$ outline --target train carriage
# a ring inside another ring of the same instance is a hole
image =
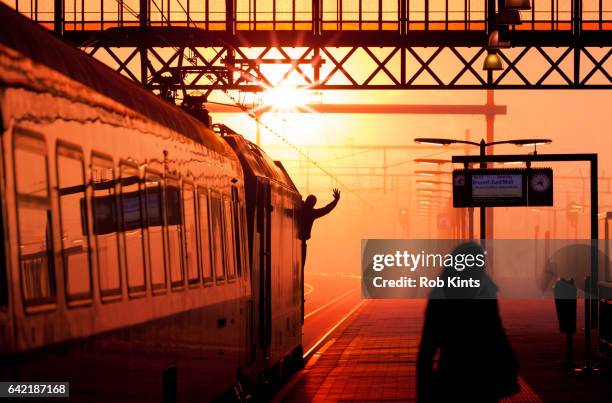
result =
[[[1,154],[0,177],[2,238],[0,244],[0,381],[70,381],[72,399],[84,401],[189,401],[228,396],[242,384],[253,385],[261,376],[301,351],[302,280],[295,224],[301,196],[280,165],[266,158],[268,188],[267,211],[271,214],[265,228],[252,220],[260,194],[249,194],[244,171],[252,168],[244,163],[262,150],[234,145],[248,143],[239,136],[219,136],[202,122],[157,97],[0,5],[0,62]],[[264,251],[253,244],[261,239],[269,239]],[[264,256],[271,264],[258,265]],[[264,339],[260,329],[269,329]]]
[[[291,179],[280,162],[272,160],[256,145],[235,134],[227,133],[224,137],[236,152],[242,164],[244,172],[246,195],[247,227],[252,229],[248,235],[252,268],[253,297],[261,308],[256,314],[255,328],[254,334],[258,336],[262,356],[274,362],[280,361],[287,355],[299,363],[302,357],[301,338],[301,326],[303,322],[304,297],[303,292],[303,269],[301,259],[301,244],[298,238],[299,207],[301,206],[301,197]]]

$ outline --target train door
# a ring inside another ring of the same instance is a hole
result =
[[[232,219],[234,227],[235,247],[235,256],[239,285],[240,283],[240,311],[242,316],[243,309],[246,313],[245,320],[241,320],[241,334],[243,338],[241,345],[244,349],[244,362],[250,365],[256,358],[256,350],[253,325],[253,299],[252,295],[249,268],[247,240],[246,229],[246,220],[244,214],[244,205],[239,197],[237,188],[233,185],[232,190]]]
[[[4,176],[3,168],[4,166],[4,146],[0,140],[0,156],[3,156],[0,160],[0,253],[0,344],[0,355],[7,353],[13,348],[13,334],[11,331],[12,327],[12,314],[9,305],[8,269],[9,265],[7,252],[8,228],[4,226],[9,224],[5,218],[6,206],[5,204],[7,199],[3,180]],[[2,351],[6,348],[7,351]]]
[[[253,238],[258,242],[253,251],[258,251],[259,256],[253,256],[258,262],[257,266],[259,270],[257,281],[258,285],[258,303],[259,309],[257,313],[259,318],[258,324],[259,332],[259,343],[264,352],[264,357],[268,356],[272,333],[271,280],[271,233],[270,228],[271,216],[271,205],[270,184],[263,181],[257,181],[256,208],[256,232],[257,236]]]

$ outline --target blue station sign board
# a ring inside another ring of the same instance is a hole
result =
[[[515,169],[493,168],[482,168],[478,169],[459,169],[453,171],[453,207],[489,207],[530,206],[553,206],[553,172],[551,168],[529,168]]]

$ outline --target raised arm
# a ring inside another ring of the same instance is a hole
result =
[[[336,188],[333,189],[333,194],[334,200],[322,208],[318,209],[314,209],[314,217],[317,218],[321,217],[331,212],[336,206],[340,198],[340,191]]]

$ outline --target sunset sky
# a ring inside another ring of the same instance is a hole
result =
[[[508,105],[508,115],[496,117],[495,140],[536,137],[550,138],[554,143],[538,148],[539,153],[599,153],[600,211],[612,210],[612,189],[609,184],[612,173],[612,145],[608,133],[612,124],[609,108],[610,95],[604,91],[495,91],[496,104]],[[448,213],[452,208],[433,208],[430,218],[416,216],[415,177],[401,179],[399,188],[382,193],[382,179],[342,176],[341,180],[351,189],[356,188],[364,202],[343,188],[344,203],[340,203],[336,213],[318,222],[313,231],[313,249],[320,251],[313,259],[334,259],[333,250],[339,246],[358,251],[357,238],[426,238],[438,236],[437,217],[439,212]],[[466,130],[470,131],[471,139],[477,141],[487,134],[483,116],[324,115],[285,114],[276,116],[271,114],[263,119],[284,134],[293,144],[308,145],[377,144],[414,144],[413,138],[425,136],[453,138],[464,138]],[[586,179],[555,179],[555,207],[535,209],[523,208],[496,208],[495,213],[495,238],[534,238],[537,225],[540,238],[548,231],[557,238],[589,238],[589,204],[588,163],[556,163],[550,164],[556,177],[581,177]],[[381,93],[373,91],[329,95],[345,102],[427,104],[483,104],[487,98],[484,91],[402,91]],[[262,143],[265,150],[285,163],[302,192],[306,192],[306,167],[292,161],[299,158],[293,151],[265,146],[282,144],[275,136],[262,129]],[[332,160],[324,165],[345,173],[341,166],[382,166],[381,153],[365,154],[338,160],[343,151],[323,151],[312,157],[318,161]],[[453,155],[464,154],[461,150],[442,147],[438,150],[416,150],[391,152],[388,156],[388,164],[426,157],[449,159]],[[254,122],[242,115],[221,114],[213,118],[232,126],[254,140]],[[331,187],[337,185],[331,177],[310,177],[309,188],[324,203],[331,200]],[[409,161],[388,172],[413,174],[416,169],[425,169]],[[582,205],[576,227],[567,224],[570,205]],[[402,228],[397,217],[402,206],[410,210],[410,224],[407,231]],[[534,150],[508,145],[496,147],[495,153],[526,153]],[[440,168],[446,171],[461,167],[449,164]],[[335,241],[330,244],[323,235],[332,235]],[[347,226],[356,227],[354,231],[343,231]],[[310,166],[309,171],[314,174],[318,169]]]

